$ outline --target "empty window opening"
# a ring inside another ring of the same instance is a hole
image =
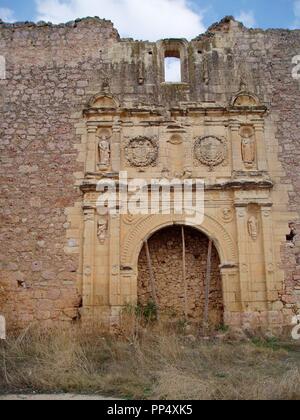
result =
[[[294,245],[296,241],[297,235],[297,231],[295,223],[291,222],[289,225],[290,232],[286,237],[287,242],[288,242],[292,245]]]
[[[182,83],[181,64],[180,53],[178,52],[166,52],[165,55],[165,82],[170,83]]]

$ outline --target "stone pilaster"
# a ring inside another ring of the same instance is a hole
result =
[[[95,220],[95,208],[84,208],[84,227],[83,250],[83,262],[84,260],[83,269],[83,307],[88,308],[92,306],[94,302],[94,278],[95,256],[96,223]]]
[[[241,138],[239,132],[240,128],[240,124],[238,121],[232,120],[231,119],[229,126],[231,135],[232,151],[232,166],[233,172],[238,172],[244,170],[244,166],[242,162],[241,149]]]
[[[265,266],[266,282],[266,286],[268,306],[268,310],[272,310],[272,302],[277,299],[273,297],[275,289],[275,270],[276,270],[274,258],[275,258],[273,234],[274,230],[273,229],[272,210],[271,206],[262,206],[261,209],[262,231],[263,241],[264,246]]]
[[[258,170],[260,171],[267,172],[268,170],[267,159],[266,148],[264,132],[264,121],[260,120],[256,121],[255,121],[254,125],[255,131],[256,144],[257,152],[257,162]]]
[[[241,300],[243,311],[247,311],[249,306],[250,296],[249,297],[250,287],[250,273],[249,266],[248,243],[247,216],[247,207],[240,205],[236,205],[236,212],[238,244],[239,260],[240,282]]]
[[[116,172],[116,173],[120,172],[121,168],[121,126],[119,122],[119,120],[117,120],[114,124],[112,129],[111,148],[111,162],[112,172]]]
[[[97,127],[93,126],[88,126],[88,137],[87,144],[86,161],[85,170],[86,174],[95,173],[96,169],[97,150],[97,143],[96,139]]]
[[[220,269],[221,270],[223,295],[224,309],[224,319],[226,324],[227,322],[231,325],[239,326],[241,321],[241,313],[242,309],[241,300],[241,293],[237,293],[240,289],[239,278],[239,272],[238,267],[228,266],[221,266]]]
[[[124,303],[121,300],[121,295],[120,272],[120,222],[120,215],[110,215],[109,234],[109,242],[110,250],[109,255],[110,261],[109,259],[110,277],[109,288],[110,306],[120,306]]]

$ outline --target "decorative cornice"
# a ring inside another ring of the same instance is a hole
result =
[[[205,182],[205,191],[224,190],[247,190],[266,189],[268,190],[273,189],[274,185],[273,181],[270,179],[251,179],[231,179],[226,181],[213,183],[209,184]],[[119,176],[117,173],[113,173],[108,176],[91,179],[86,179],[82,181],[79,186],[80,190],[84,193],[92,192],[96,192],[97,185],[100,179],[108,179],[115,180],[116,184],[116,191],[119,192]],[[151,187],[150,182],[148,188],[151,192]],[[196,182],[194,186],[196,189]]]
[[[186,105],[170,108],[171,115],[176,114],[182,116],[186,116],[196,114],[206,116],[213,116],[218,115],[223,116],[227,116],[239,114],[243,114],[264,115],[268,111],[267,107],[262,105],[256,106],[224,106],[213,104],[200,103],[190,106]],[[109,108],[107,107],[88,107],[83,110],[83,115],[86,117],[93,117],[99,115],[109,115],[128,116],[139,115],[162,116],[166,114],[165,108],[159,105],[155,105],[150,107],[124,107],[120,108],[114,107]]]

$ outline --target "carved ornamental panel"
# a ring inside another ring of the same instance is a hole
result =
[[[221,164],[226,160],[227,156],[227,145],[225,140],[214,136],[208,136],[204,137],[201,137],[196,140],[194,148],[194,153],[196,160],[203,164],[207,166],[212,170],[215,167]]]
[[[158,139],[154,137],[150,138],[151,137],[145,137],[141,136],[132,139],[127,142],[125,149],[125,153],[126,159],[129,165],[135,167],[140,167],[155,166],[157,162],[159,149],[158,144]]]

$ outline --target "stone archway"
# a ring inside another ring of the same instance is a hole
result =
[[[186,306],[189,320],[198,322],[203,320],[205,300],[205,280],[207,264],[207,255],[209,239],[206,235],[194,228],[188,226],[184,227],[186,243],[186,270],[187,298],[185,303],[185,290],[183,277],[182,248],[182,229],[180,225],[174,225],[160,229],[153,234],[148,241],[155,281],[155,287],[159,305],[160,313],[166,316],[180,319],[184,318]],[[209,322],[211,326],[220,326],[223,322],[224,306],[223,302],[222,279],[220,271],[220,259],[217,249],[213,245],[211,285],[209,300]],[[145,248],[142,248],[138,261],[138,275],[137,288],[138,302],[141,306],[145,306],[152,301],[151,283]]]

